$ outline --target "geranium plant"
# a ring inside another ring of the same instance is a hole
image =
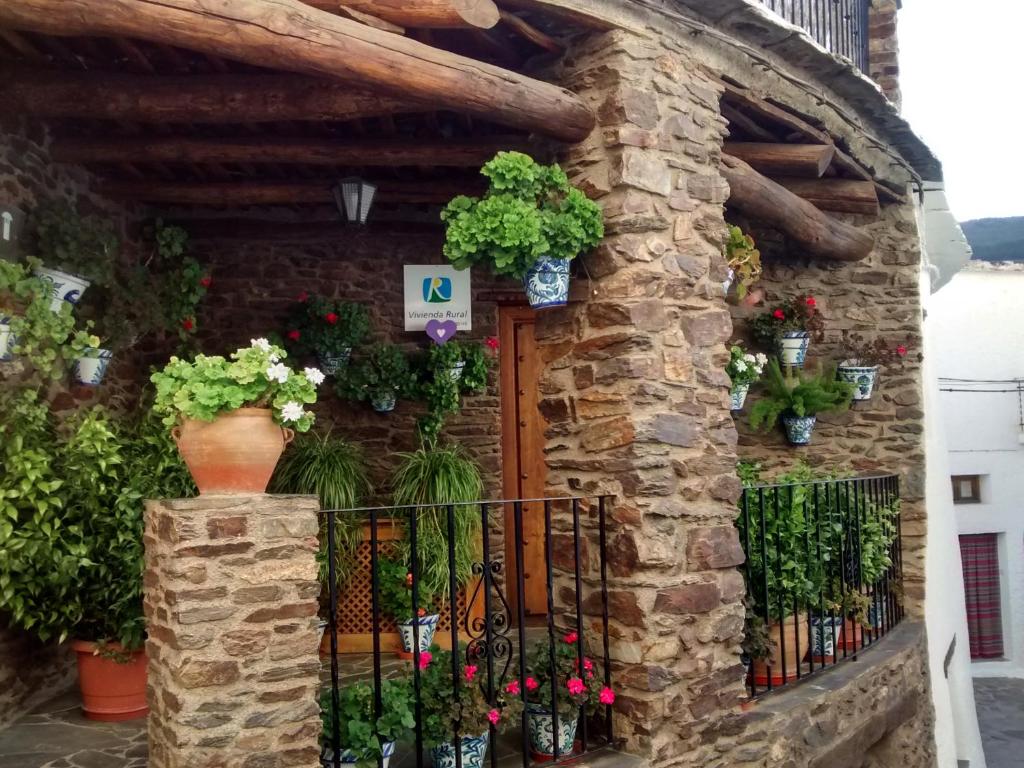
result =
[[[530,654],[528,662],[529,675],[526,679],[527,700],[549,712],[554,699],[559,716],[575,718],[582,708],[613,704],[615,697],[613,690],[605,685],[592,660],[584,653],[581,666],[579,635],[573,630],[559,638],[542,640],[535,644]]]
[[[339,395],[358,401],[374,400],[389,397],[407,397],[414,394],[416,381],[407,357],[401,348],[392,344],[375,344],[361,357],[343,373],[339,374],[336,387]]]
[[[817,308],[817,301],[812,295],[787,299],[751,320],[749,328],[755,341],[765,349],[774,349],[778,340],[785,332],[796,331],[808,332],[816,342],[822,339],[823,321]]]
[[[368,312],[363,305],[302,293],[290,311],[285,343],[294,354],[301,356],[314,355],[323,360],[348,356],[352,349],[362,343],[368,332],[370,324]]]
[[[374,688],[370,683],[360,682],[345,686],[338,691],[338,707],[334,707],[334,695],[330,689],[323,691],[320,701],[323,749],[329,754],[334,748],[335,735],[337,735],[337,748],[344,754],[347,750],[355,759],[355,766],[376,766],[383,753],[384,745],[398,741],[407,735],[415,725],[413,691],[408,677],[381,680],[380,689],[382,706],[380,717],[374,716]],[[348,766],[351,761],[342,761]]]
[[[885,366],[891,368],[901,367],[908,353],[908,347],[906,343],[902,342],[894,344],[880,337],[869,340],[860,333],[849,331],[843,331],[840,347],[842,351],[842,365],[863,366]]]
[[[382,611],[399,622],[410,622],[413,615],[413,576],[406,562],[402,558],[384,557],[378,561],[380,592],[380,603]],[[434,611],[434,596],[423,582],[419,580],[417,587],[415,615],[421,618]]]
[[[599,243],[604,233],[601,209],[579,190],[571,186],[565,172],[556,164],[545,166],[520,152],[500,152],[480,170],[489,180],[488,190],[482,198],[458,196],[447,205],[441,216],[447,227],[444,253],[456,268],[463,269],[475,264],[488,263],[495,274],[522,278],[541,256],[557,259],[571,259]]]
[[[297,374],[283,362],[287,352],[261,338],[252,340],[251,346],[238,349],[229,357],[198,355],[192,363],[173,356],[162,371],[153,374],[151,378],[157,389],[154,407],[162,416],[165,424],[172,427],[183,418],[210,421],[221,415],[243,407],[270,408],[276,422],[305,433],[312,425],[315,415],[302,406],[317,402],[316,388],[324,379],[323,373],[313,367]]]
[[[756,248],[753,238],[743,232],[740,227],[729,225],[729,238],[726,244],[726,257],[736,289],[736,297],[741,300],[746,297],[751,286],[759,280],[762,272],[760,251]]]
[[[730,378],[733,387],[747,386],[760,380],[768,360],[767,356],[762,353],[753,354],[745,351],[740,343],[736,343],[730,347],[730,360],[726,367],[726,371]]]

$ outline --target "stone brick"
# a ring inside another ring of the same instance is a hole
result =
[[[639,148],[627,147],[622,150],[618,165],[613,167],[612,184],[622,184],[667,197],[671,192],[671,173],[665,160]]]
[[[697,571],[724,568],[740,565],[746,560],[736,527],[730,526],[699,527],[690,529],[687,538],[687,556],[691,571]]]
[[[631,444],[635,438],[635,432],[632,422],[627,417],[621,417],[589,423],[581,433],[581,446],[584,451],[591,452],[598,452],[621,447]]]
[[[174,554],[183,557],[199,557],[210,558],[219,557],[224,555],[245,553],[251,550],[254,545],[250,542],[235,542],[237,543],[201,545],[197,545],[179,548]]]
[[[236,662],[230,661],[208,661],[193,659],[187,659],[176,672],[176,680],[183,688],[191,689],[225,685],[237,681],[240,676],[239,668]]]
[[[245,623],[264,623],[281,619],[309,617],[317,615],[317,604],[308,602],[300,604],[283,605],[272,608],[262,608],[248,614],[244,619]]]
[[[214,518],[207,521],[207,534],[210,539],[233,538],[245,537],[247,530],[247,521],[245,517],[239,516],[230,516],[232,517]]]
[[[246,604],[277,601],[282,597],[283,591],[280,586],[272,585],[258,587],[244,587],[234,590],[231,596],[232,603],[240,604]]]
[[[714,609],[721,603],[721,593],[717,584],[712,582],[699,582],[658,590],[654,608],[655,612],[685,615],[699,613],[705,613]]]

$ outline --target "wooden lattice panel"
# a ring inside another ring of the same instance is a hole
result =
[[[355,567],[344,590],[339,598],[337,624],[339,653],[367,653],[373,650],[372,576],[371,571],[371,540],[369,524],[364,524],[362,540],[357,548]],[[378,558],[387,557],[395,552],[403,534],[402,525],[394,520],[385,518],[378,521]],[[401,643],[393,617],[380,615],[380,646],[382,651],[393,652],[401,650]],[[460,639],[465,642],[470,639],[465,630],[466,603],[476,588],[475,580],[456,593],[456,615],[460,625]],[[451,649],[451,611],[446,607],[441,613],[434,641],[442,648]],[[481,595],[473,607],[472,618],[483,617],[483,600]],[[325,636],[322,651],[329,653],[329,637]],[[435,603],[439,610],[442,601],[438,599]]]

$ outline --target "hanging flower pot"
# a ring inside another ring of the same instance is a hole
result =
[[[17,343],[17,339],[10,326],[11,317],[0,316],[0,362],[4,362],[12,360],[14,356],[13,350]]]
[[[854,385],[853,401],[868,401],[872,396],[878,372],[878,366],[866,366],[858,365],[858,360],[844,360],[837,369],[837,379]]]
[[[527,271],[524,280],[524,286],[528,301],[532,308],[537,309],[565,306],[568,302],[570,278],[569,270],[570,259],[553,259],[542,255]]]
[[[778,348],[778,353],[780,360],[784,365],[792,367],[803,367],[810,342],[810,333],[806,331],[785,331],[777,338]]]
[[[733,386],[730,393],[730,409],[733,411],[740,411],[743,407],[750,388],[750,383]]]
[[[73,305],[77,304],[86,290],[92,284],[88,279],[58,270],[43,267],[39,267],[34,270],[35,275],[50,284],[51,296],[51,310],[59,313],[65,301]]]
[[[367,765],[371,764],[376,765],[376,759],[367,760],[365,757],[360,757],[357,753],[350,749],[346,749],[341,752],[340,761],[341,765]],[[394,755],[396,743],[394,741],[386,742],[381,745],[382,757],[382,768],[388,768],[392,756]],[[325,746],[322,751],[320,760],[321,764],[327,768],[334,765],[334,752],[329,746]]]
[[[460,360],[447,369],[446,374],[451,380],[457,382],[461,380],[466,364],[465,360]]]
[[[483,768],[488,746],[489,734],[486,730],[480,737],[461,737],[460,742],[461,762],[462,768]],[[431,756],[434,768],[456,768],[458,764],[456,758],[456,751],[453,743],[443,743],[431,749]]]
[[[328,375],[335,375],[348,365],[352,351],[351,347],[344,347],[339,350],[339,354],[331,356],[321,355],[317,355],[321,370]]]
[[[76,358],[72,365],[72,374],[76,383],[89,386],[95,386],[100,384],[112,359],[112,352],[105,349],[94,349],[89,351],[84,355]]]
[[[110,722],[129,720],[144,717],[149,712],[146,699],[147,661],[144,649],[126,653],[119,645],[112,643],[107,645],[107,649],[118,656],[125,655],[128,661],[97,653],[97,643],[83,641],[72,641],[72,648],[77,656],[79,688],[81,692],[83,712],[88,719]]]
[[[813,429],[816,423],[816,416],[809,416],[807,417],[783,417],[783,421],[788,439],[792,445],[801,446],[810,444]]]
[[[531,750],[536,760],[553,757],[555,744],[554,727],[552,713],[540,704],[527,704],[528,726]],[[578,712],[570,716],[559,715],[558,722],[558,735],[559,757],[571,754],[573,751],[578,721]]]
[[[396,405],[396,393],[392,391],[374,394],[371,398],[371,404],[374,410],[379,413],[387,413],[393,411]]]
[[[403,659],[412,659],[415,642],[414,626],[418,626],[419,649],[421,653],[428,650],[432,644],[434,635],[440,618],[439,614],[430,614],[397,623],[402,643],[403,649],[398,655]]]

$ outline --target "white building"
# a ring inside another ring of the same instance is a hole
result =
[[[973,675],[978,677],[1005,676],[1024,677],[1024,423],[1024,264],[972,261],[933,297],[929,306],[929,335],[936,340],[933,371],[939,378],[941,413],[946,426],[953,497],[962,552]]]

